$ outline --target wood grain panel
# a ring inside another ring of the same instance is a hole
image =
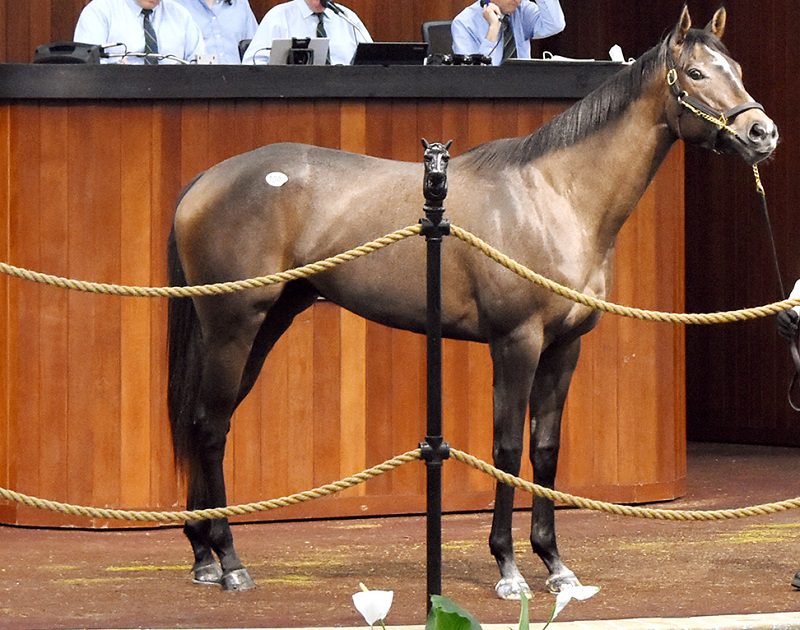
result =
[[[179,189],[216,160],[271,141],[303,139],[400,159],[420,160],[419,135],[456,140],[454,154],[493,136],[509,136],[533,129],[567,104],[369,101],[303,103],[207,102],[84,105],[10,106],[10,138],[9,253],[11,261],[67,275],[115,281],[164,284],[166,264],[164,246]],[[0,342],[8,344],[9,370],[8,420],[11,445],[33,439],[38,457],[23,461],[6,452],[9,482],[35,494],[65,480],[63,498],[72,502],[166,508],[184,502],[172,467],[165,410],[165,303],[83,295],[14,283],[9,286],[9,333]],[[269,356],[257,388],[236,412],[225,463],[231,503],[286,495],[352,473],[416,446],[425,434],[424,337],[368,323],[325,302],[300,315]],[[682,375],[679,332],[653,327],[653,334],[621,333],[619,318],[607,318],[588,338],[565,420],[560,487],[632,500],[676,495],[683,474],[680,405],[672,399]],[[680,207],[671,220],[673,188],[680,185],[682,164],[679,153],[669,159],[647,199],[635,214],[616,284],[625,296],[667,308],[680,303]],[[487,459],[491,456],[491,367],[485,345],[445,342],[445,435],[453,445]],[[257,516],[270,519],[424,510],[424,466],[414,463],[331,500]],[[454,462],[447,465],[445,506],[454,510],[486,508],[492,500],[493,481]],[[656,349],[659,357],[637,361],[626,385],[617,387],[621,360],[643,346]],[[71,520],[19,509],[12,521],[58,524]],[[646,443],[667,455],[636,458],[619,446]],[[665,276],[663,283],[637,283],[639,268]],[[637,388],[663,388],[663,396],[642,401]],[[43,452],[60,464],[43,475],[40,460]],[[666,417],[673,419],[661,433],[653,426]],[[59,243],[50,247],[45,231],[58,235]],[[54,422],[61,444],[47,433]],[[14,165],[40,164],[39,170]],[[672,378],[655,383],[666,372]]]
[[[10,479],[10,469],[13,464],[10,454],[11,434],[9,406],[10,397],[9,386],[9,355],[10,321],[6,318],[0,329],[0,366],[0,414],[0,482],[5,488],[16,484]],[[10,186],[0,186],[0,238],[0,255],[6,261],[10,256],[9,249],[10,237],[9,229],[10,218]],[[0,105],[0,138],[10,139],[11,134],[11,107],[7,105]],[[10,142],[0,142],[0,173],[10,173]],[[10,502],[0,500],[0,520],[11,523],[14,509]],[[9,298],[9,279],[4,276],[0,280],[0,304],[7,306]],[[0,3],[0,20],[4,15],[4,6]]]

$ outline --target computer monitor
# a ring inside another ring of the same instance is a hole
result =
[[[353,60],[353,65],[423,65],[428,54],[428,44],[423,42],[376,42],[366,43],[362,42],[358,44]]]
[[[287,39],[273,39],[268,65],[302,64],[307,65],[325,65],[328,52],[329,38],[287,38]],[[303,51],[313,51],[313,60],[308,60],[309,54]]]

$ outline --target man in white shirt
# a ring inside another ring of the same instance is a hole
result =
[[[273,39],[277,39],[318,37],[320,23],[329,42],[329,55],[331,64],[351,64],[358,42],[371,42],[372,38],[364,25],[355,13],[337,2],[336,6],[342,11],[343,15],[338,15],[329,7],[323,7],[321,0],[292,0],[276,6],[267,12],[260,24],[242,60],[243,65],[268,63]]]
[[[525,0],[493,0],[489,2],[476,0],[457,15],[451,23],[453,53],[464,55],[479,54],[489,57],[493,65],[499,65],[508,58],[530,58],[531,54],[530,40],[544,38],[561,32],[565,27],[565,18],[559,0],[539,0],[532,2]]]
[[[205,43],[206,54],[215,58],[218,64],[240,64],[239,43],[243,40],[250,40],[254,35],[258,24],[248,0],[178,0],[192,15],[195,21],[201,29]]]
[[[189,62],[206,51],[201,31],[189,12],[175,0],[93,0],[82,10],[75,30],[74,41],[99,45],[121,43],[125,45],[108,49],[109,54],[136,53],[140,56],[115,57],[104,61],[111,63],[146,63],[141,55],[146,52],[145,27],[152,26],[156,40],[151,43],[147,52],[156,49],[149,62],[156,61],[156,56],[173,56]],[[158,63],[179,63],[162,58]]]

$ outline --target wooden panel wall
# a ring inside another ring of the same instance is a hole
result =
[[[0,128],[10,140],[0,147],[0,166],[7,168],[9,189],[0,193],[0,218],[9,227],[0,242],[2,257],[19,265],[67,276],[124,283],[164,284],[164,246],[177,193],[197,172],[226,157],[269,142],[293,140],[415,161],[420,159],[419,138],[457,138],[454,155],[485,139],[526,133],[563,109],[563,103],[313,100],[294,107],[289,101],[68,104],[7,104],[0,106]],[[7,358],[0,368],[0,389],[7,407],[0,429],[0,444],[6,444],[4,483],[22,492],[91,505],[168,508],[184,501],[172,470],[165,412],[165,302],[92,296],[1,278],[0,283],[5,315],[0,344]],[[301,316],[271,354],[259,384],[237,413],[226,461],[231,503],[283,495],[331,481],[415,447],[424,434],[424,338],[371,324],[323,302]],[[610,317],[588,338],[568,404],[559,484],[562,488],[617,500],[651,500],[680,494],[684,477],[683,330]],[[680,311],[683,299],[682,192],[683,153],[678,146],[669,158],[620,238],[615,297],[624,303]],[[450,342],[445,345],[445,427],[452,445],[488,459],[491,451],[491,374],[485,346]],[[332,499],[270,513],[267,518],[423,511],[424,470],[416,463]],[[488,507],[492,499],[491,480],[454,462],[445,467],[446,505],[449,510]],[[71,520],[8,505],[0,511],[4,521],[54,524]]]

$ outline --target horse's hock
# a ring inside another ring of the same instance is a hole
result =
[[[182,506],[184,493],[172,472],[165,398],[165,301],[85,295],[3,278],[0,287],[7,325],[0,332],[0,350],[9,359],[0,366],[0,485],[29,494],[79,504],[160,510]],[[100,100],[90,106],[50,104],[46,109],[15,102],[2,104],[8,142],[0,143],[0,163],[8,172],[9,189],[0,210],[10,231],[0,250],[0,259],[74,278],[97,278],[143,285],[162,285],[165,265],[163,247],[182,173],[195,173],[226,156],[252,148],[249,134],[227,134],[224,146],[212,142],[231,124],[223,103],[125,103],[132,127],[116,125],[122,104]],[[425,434],[425,338],[369,323],[328,303],[318,303],[300,316],[269,357],[258,385],[236,413],[225,466],[231,505],[282,496],[342,478],[414,447]],[[673,498],[684,490],[685,465],[683,329],[607,316],[586,340],[567,406],[557,488],[611,501],[638,502]],[[683,311],[683,153],[675,147],[623,232],[617,251],[614,301],[673,311]],[[451,443],[483,459],[491,460],[491,367],[485,346],[447,340],[444,345],[444,434]],[[408,465],[330,498],[257,515],[261,519],[424,512],[424,467]],[[421,129],[438,125],[445,131],[422,131],[429,137],[455,137],[461,149],[484,140],[474,127],[453,128],[461,103],[409,99],[385,109],[379,101],[363,108],[349,103],[322,108],[315,126],[343,128],[357,119],[367,128],[384,124]],[[485,509],[493,499],[493,480],[481,472],[445,465],[444,507],[448,510]],[[519,124],[532,129],[565,108],[565,102],[498,100],[492,137],[517,134]],[[146,143],[142,164],[129,164],[125,155],[108,147],[130,145],[129,128],[168,126],[182,168],[168,167],[160,142]],[[90,159],[99,149],[91,143],[71,145],[74,161],[86,167],[65,172],[56,164],[35,158],[59,137],[64,120],[73,132],[106,138],[101,159]],[[7,503],[0,506],[3,523],[87,525],[87,520]],[[191,122],[182,128],[208,134],[208,156],[191,150],[174,117]],[[411,134],[407,147],[388,144],[379,150],[389,158],[415,159],[418,139]],[[305,103],[289,99],[285,110],[289,126],[302,119]],[[376,153],[363,138],[341,137],[342,149]],[[262,110],[241,108],[234,125],[256,125]],[[160,177],[148,191],[132,184],[152,171]],[[280,140],[279,130],[263,131],[257,144]],[[455,239],[445,239],[444,247],[466,247]],[[466,105],[478,114],[487,102]],[[521,476],[533,477],[527,462]],[[27,164],[24,175],[12,165]]]

